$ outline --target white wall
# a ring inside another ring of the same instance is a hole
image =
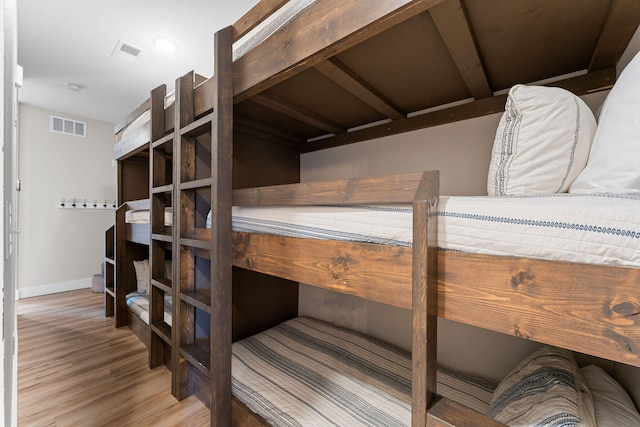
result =
[[[21,104],[19,133],[20,155],[20,176],[22,183],[19,204],[19,226],[21,230],[18,257],[18,291],[21,298],[91,286],[92,275],[99,273],[104,254],[104,232],[114,221],[114,210],[80,210],[60,209],[56,206],[62,198],[115,200],[116,190],[116,167],[112,165],[114,140],[113,124],[71,116]],[[49,122],[51,114],[61,117],[87,122],[87,138],[49,132]]]

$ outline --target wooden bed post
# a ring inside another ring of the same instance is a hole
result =
[[[413,322],[412,353],[412,427],[425,426],[427,411],[436,394],[437,346],[437,215],[439,192],[439,172],[434,172],[425,172],[413,202],[413,245],[412,298]]]
[[[215,64],[214,75],[216,91],[213,103],[211,166],[213,182],[211,190],[212,228],[212,238],[211,279],[212,283],[211,296],[211,325],[210,332],[211,346],[210,361],[211,377],[210,381],[211,399],[211,426],[230,426],[232,418],[231,393],[232,300],[232,260],[231,256],[232,208],[233,120],[233,91],[232,26],[218,31],[215,35]]]

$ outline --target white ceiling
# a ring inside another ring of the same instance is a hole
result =
[[[24,83],[19,92],[19,102],[68,114],[115,124],[149,97],[150,90],[164,83],[172,91],[176,78],[192,70],[207,77],[211,76],[213,68],[213,35],[219,29],[232,24],[255,4],[257,0],[18,0],[18,62],[24,69]],[[141,49],[145,52],[133,64],[111,55],[120,39]],[[169,54],[164,53],[154,46],[152,39],[165,36],[178,44],[178,51]],[[78,84],[82,89],[76,92],[66,88],[67,83]]]

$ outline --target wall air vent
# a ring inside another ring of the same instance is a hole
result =
[[[86,129],[87,127],[85,122],[78,121],[59,117],[55,116],[50,116],[50,131],[53,132],[82,137],[86,137]]]
[[[113,52],[112,51],[112,56],[119,58],[128,62],[134,63],[142,54],[143,50],[129,43],[119,40]]]

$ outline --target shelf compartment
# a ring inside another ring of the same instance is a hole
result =
[[[158,149],[164,145],[171,144],[171,154],[172,152],[172,145],[174,137],[173,133],[172,132],[157,140],[152,142],[152,149]]]
[[[182,135],[179,139],[180,141],[180,155],[179,178],[179,182],[182,183],[204,179],[211,178],[212,174],[211,163],[212,159],[211,146],[211,133],[204,133],[197,136],[191,136],[191,134]]]
[[[199,228],[205,229],[207,225],[207,220],[211,212],[211,188],[207,186],[184,190],[181,189],[179,193],[180,209],[176,218],[179,223],[180,233],[179,238],[196,239],[203,236],[206,241],[211,240],[211,237],[204,234],[196,234],[195,230]]]
[[[180,131],[181,136],[196,137],[200,136],[207,133],[210,133],[211,129],[211,122],[213,118],[213,112],[200,118],[188,125],[182,128]]]
[[[156,279],[152,278],[151,280],[151,284],[167,294],[171,294],[172,290],[172,282],[171,280],[166,278]]]
[[[213,178],[204,178],[200,179],[191,181],[187,181],[180,183],[180,190],[190,190],[204,188],[208,188],[212,186],[214,181]]]
[[[163,185],[151,188],[151,193],[153,194],[157,194],[168,193],[172,191],[173,191],[173,185],[171,184],[166,184],[168,185]]]
[[[151,331],[163,340],[167,345],[171,346],[171,326],[163,321],[159,322],[155,322],[150,325]]]
[[[151,235],[151,239],[157,241],[167,243],[171,243],[172,241],[173,240],[171,235],[159,234],[155,234],[155,233]]]
[[[199,290],[183,292],[180,295],[180,299],[185,302],[209,314],[212,312],[211,307],[211,297],[209,289],[205,290],[207,291]]]
[[[208,378],[210,378],[210,353],[209,349],[199,345],[192,344],[181,347],[181,356],[185,358],[189,364],[193,366]]]

